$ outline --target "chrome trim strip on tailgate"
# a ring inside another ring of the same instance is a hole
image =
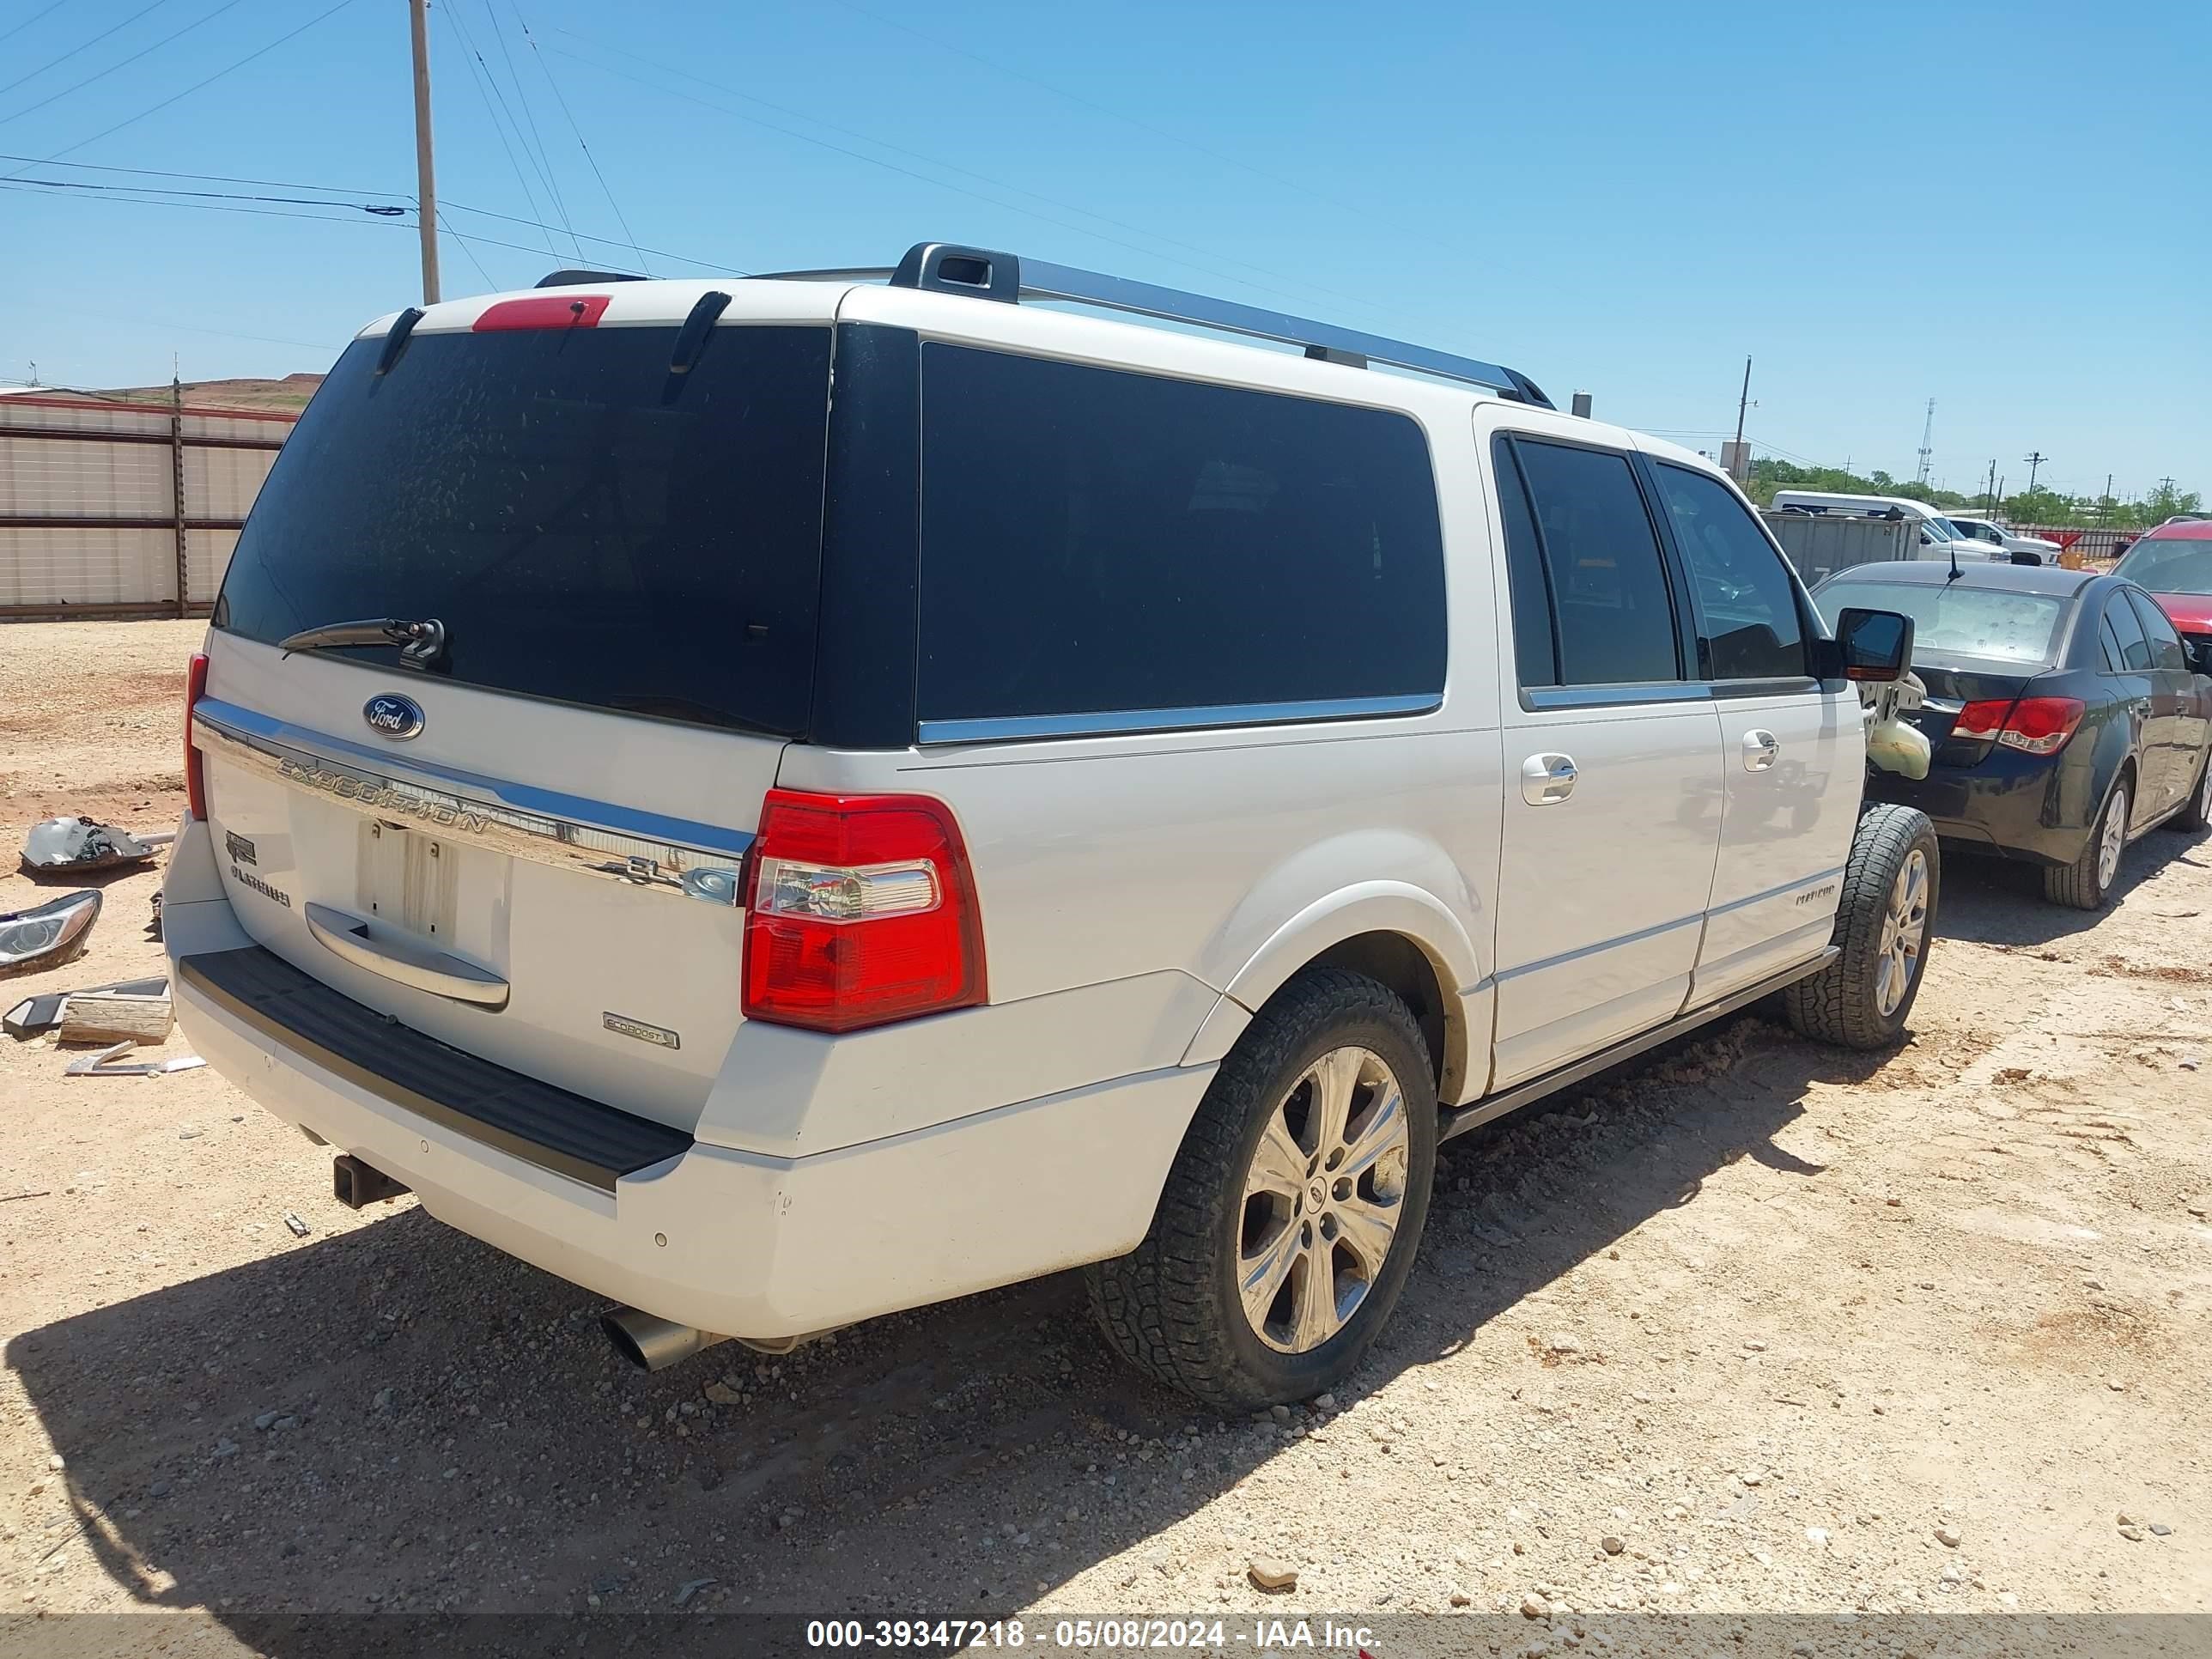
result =
[[[752,835],[502,781],[410,757],[404,760],[216,699],[204,697],[193,712],[193,743],[204,751],[292,787],[309,790],[365,817],[421,822],[458,841],[477,844],[532,862],[623,881],[641,888],[734,907],[741,896],[738,870],[752,841]]]

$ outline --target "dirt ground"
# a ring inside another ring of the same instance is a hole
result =
[[[0,1039],[0,1613],[204,1609],[214,1626],[278,1610],[753,1611],[1009,1618],[1030,1613],[1487,1614],[1493,1634],[1562,1633],[1612,1610],[2201,1612],[2212,1604],[2212,842],[2160,830],[2130,852],[2118,902],[2098,918],[2045,906],[2025,872],[1954,860],[1911,1045],[1878,1060],[1820,1050],[1754,1017],[1607,1077],[1547,1110],[1449,1144],[1421,1261],[1379,1351],[1328,1407],[1222,1423],[1133,1376],[1095,1337],[1072,1275],[875,1322],[775,1361],[728,1346],[652,1378],[623,1368],[594,1327],[599,1300],[397,1205],[354,1215],[330,1198],[329,1157],[204,1070],[155,1079],[66,1079],[54,1047]],[[40,813],[81,805],[147,830],[173,820],[180,668],[198,623],[0,627],[0,853]],[[87,959],[0,988],[0,998],[157,969],[149,922],[156,872],[116,878]],[[1296,1570],[1295,1590],[1264,1595],[1247,1578],[1260,1557]],[[0,878],[0,911],[42,896],[13,872]]]

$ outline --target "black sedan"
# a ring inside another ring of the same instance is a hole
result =
[[[2102,907],[2129,842],[2164,822],[2195,830],[2212,822],[2212,684],[2150,595],[2118,577],[2061,568],[1911,562],[1851,567],[1830,576],[1813,596],[1831,625],[1844,606],[1902,611],[1914,619],[1913,668],[1929,693],[1915,720],[1934,750],[1929,777],[1918,781],[1879,772],[1869,787],[1875,796],[1923,810],[1942,836],[1960,849],[1995,853],[2042,866],[2047,897],[2087,910]]]

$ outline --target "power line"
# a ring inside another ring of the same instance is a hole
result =
[[[132,205],[151,205],[302,219],[327,223],[398,225],[400,221],[386,216],[359,218],[286,211],[276,209],[228,206],[219,203],[184,200],[160,200],[149,196],[81,196],[10,176],[0,177],[0,188],[29,190],[68,199]],[[720,263],[658,248],[641,251],[651,256],[716,274],[747,278],[750,272]],[[542,230],[554,229],[538,221],[445,200],[441,208]],[[543,247],[494,239],[472,231],[467,234],[480,246],[501,247],[538,256],[545,254]],[[576,233],[581,240],[614,249],[629,246],[622,240]],[[331,202],[317,204],[340,207],[354,204]]]
[[[487,290],[496,291],[501,285],[490,276],[475,251],[471,240],[454,228],[441,205],[435,210],[434,216],[437,223],[460,245],[484,282]]]
[[[240,3],[240,0],[224,0],[222,4],[194,21],[132,54],[29,106],[0,118],[1,126],[41,109],[116,72],[208,23]]]
[[[568,227],[574,242],[573,225],[559,187],[558,180],[535,119],[534,108],[516,70],[507,38],[491,0],[482,0],[488,24],[498,43],[509,77],[529,125],[531,139],[537,145],[537,165],[564,227]]]
[[[40,157],[0,153],[0,161],[11,161],[35,165],[49,165],[72,170],[126,173],[139,176],[180,179],[196,181],[251,185],[277,188],[313,190],[342,194],[376,195],[383,192],[362,187],[328,185],[281,180],[100,164],[46,160]]]
[[[0,41],[5,41],[35,24],[61,8],[68,0],[52,0],[51,3],[4,32],[0,32]]]
[[[497,89],[495,84],[488,89],[489,72],[449,7],[438,7],[439,14],[447,19],[449,27],[463,41],[464,58],[509,165],[534,217],[541,213],[537,199],[508,141],[491,99]],[[550,228],[546,230],[546,250],[550,257],[560,258]]]
[[[0,94],[43,74],[105,40],[169,1],[166,0],[152,0],[150,3],[87,40],[1,87]]]
[[[352,3],[354,0],[337,0],[334,4],[274,40],[188,87],[76,143],[41,160],[50,162],[87,147],[147,118],[218,81],[283,46]],[[237,3],[239,0],[225,0],[225,4],[209,15],[210,19]]]
[[[514,134],[514,143],[545,187],[548,200],[554,202],[556,214],[562,217],[574,245],[574,240],[573,227],[568,227],[544,167],[531,152],[528,139],[489,66],[476,46],[458,3],[441,8],[460,37],[468,53],[482,73],[483,78]],[[534,215],[541,213],[536,197],[526,182],[524,188]],[[549,240],[549,249],[558,257],[557,250]],[[580,259],[582,256],[580,246],[575,250]]]
[[[641,264],[650,275],[644,255],[605,176],[584,138],[580,127],[520,9],[510,4],[532,58],[550,89],[600,187]]]
[[[296,205],[356,208],[363,213],[386,217],[404,216],[408,209],[399,205],[340,202],[318,198],[285,197],[226,191],[191,191],[76,180],[44,179],[16,174],[9,182],[59,191],[65,190],[118,193],[130,198],[164,196],[259,202]]]

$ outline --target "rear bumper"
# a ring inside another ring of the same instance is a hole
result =
[[[2043,758],[1999,747],[1975,767],[1933,766],[1927,779],[1915,781],[1881,772],[1869,785],[1870,796],[1918,809],[1929,817],[1939,836],[1965,848],[2039,865],[2069,865],[2081,854],[2100,800],[2091,795],[2088,769],[2073,763],[2069,753]]]
[[[651,1151],[641,1139],[563,1170],[509,1121],[489,1136],[469,1111],[413,1109],[395,1097],[382,1066],[350,1063],[323,1029],[287,1036],[193,963],[192,951],[235,951],[230,929],[192,903],[168,919],[179,1018],[202,1055],[264,1108],[406,1183],[441,1220],[559,1276],[669,1319],[726,1335],[763,1339],[799,1335],[1126,1253],[1144,1237],[1170,1163],[1214,1066],[1177,1067],[1115,1079],[807,1157],[780,1158],[697,1143],[666,1129],[670,1155],[629,1170],[615,1167]]]

